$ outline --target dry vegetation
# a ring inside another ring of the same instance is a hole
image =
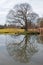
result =
[[[4,33],[8,33],[7,34],[9,33],[12,34],[10,33],[14,34],[19,33],[20,31],[20,33],[24,32],[24,29],[20,29],[14,28],[3,28],[5,29],[0,29],[0,34]]]
[[[0,34],[13,34],[22,33],[26,33],[25,29],[21,29],[13,28],[3,28],[5,29],[0,29]],[[37,29],[28,29],[28,33],[35,33],[40,31]]]

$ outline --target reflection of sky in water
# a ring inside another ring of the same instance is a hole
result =
[[[13,61],[11,57],[9,55],[6,49],[6,43],[5,45],[6,41],[6,35],[0,35],[0,65],[14,65],[14,62],[16,65],[15,61]]]
[[[0,46],[5,46],[5,35],[0,35]]]
[[[24,36],[25,35],[14,36],[16,35],[12,36],[14,35],[9,36],[11,35],[7,35],[6,37],[6,41],[7,43],[16,42],[14,43],[19,42],[22,40],[23,40]]]

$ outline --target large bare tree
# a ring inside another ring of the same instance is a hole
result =
[[[30,22],[34,20],[35,20],[38,15],[32,11],[32,8],[29,4],[25,3],[21,3],[23,4],[15,5],[15,7],[11,10],[10,10],[7,16],[7,22],[9,22],[11,24],[16,24],[14,23],[21,25],[22,27],[23,25],[26,31],[29,29],[27,27],[28,23],[26,22]]]

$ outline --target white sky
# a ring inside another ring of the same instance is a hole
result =
[[[25,3],[25,2],[30,4],[32,7],[34,12],[38,13],[40,15],[38,16],[43,16],[43,0],[0,0],[0,24],[4,24],[6,21],[6,16],[8,13],[10,9],[12,9],[15,4],[24,3]]]

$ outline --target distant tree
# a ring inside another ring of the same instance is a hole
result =
[[[25,3],[17,5],[11,10],[10,10],[7,16],[7,22],[11,24],[11,23],[14,24],[18,24],[24,26],[24,27],[27,32],[28,29],[27,24],[28,26],[28,22],[35,20],[38,16],[37,14],[33,12],[31,6],[29,4]]]
[[[37,23],[39,27],[43,27],[43,18],[39,18],[37,22]]]
[[[43,17],[40,21],[40,27],[43,27]]]
[[[6,23],[5,25],[4,23],[4,27],[7,27]]]

